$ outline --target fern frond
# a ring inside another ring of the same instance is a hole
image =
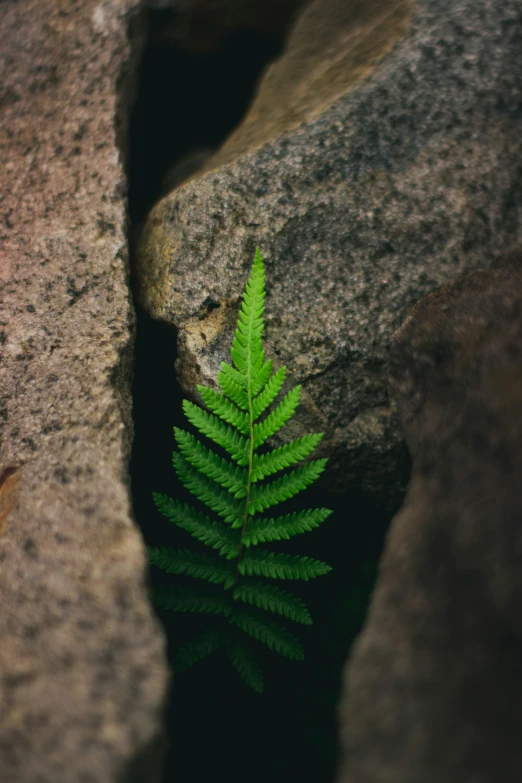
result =
[[[254,548],[257,544],[283,540],[318,527],[332,512],[325,509],[300,511],[273,518],[255,517],[258,512],[292,497],[313,482],[324,469],[326,459],[316,460],[287,471],[311,454],[322,438],[322,434],[306,435],[260,456],[256,451],[292,417],[300,401],[301,386],[295,387],[277,403],[286,378],[286,367],[273,371],[272,360],[266,360],[263,347],[265,286],[264,262],[258,248],[240,307],[231,352],[232,364],[222,362],[217,377],[218,389],[197,386],[207,410],[185,400],[183,406],[188,422],[227,453],[223,456],[199,442],[198,438],[180,428],[173,428],[178,449],[173,456],[173,465],[180,480],[195,497],[223,519],[218,520],[167,496],[154,494],[156,505],[166,517],[197,539],[219,552],[216,556],[162,547],[148,548],[150,563],[167,572],[202,580],[229,591],[228,595],[214,588],[169,590],[161,588],[155,592],[156,603],[163,608],[178,611],[224,615],[228,622],[282,655],[296,659],[304,658],[302,647],[295,637],[264,612],[273,612],[300,623],[311,625],[310,613],[299,597],[274,585],[250,579],[256,576],[274,579],[302,579],[307,581],[330,571],[330,566],[313,558],[274,553]],[[178,669],[186,668],[223,645],[234,667],[247,684],[259,692],[263,691],[263,676],[248,647],[235,640],[236,631],[232,634],[206,634],[191,641],[180,650],[176,659]],[[264,480],[281,471],[286,471],[272,482]]]
[[[229,364],[225,362],[221,362],[221,369],[220,374],[225,376],[231,380],[235,383],[242,389],[246,392],[247,380],[245,376]]]
[[[252,482],[257,482],[306,458],[317,446],[323,438],[323,433],[304,435],[287,444],[262,455],[254,454],[253,460],[252,477]]]
[[[234,363],[240,372],[244,373],[247,377],[256,378],[263,368],[265,361],[265,355],[264,351],[258,347],[252,347],[250,354],[247,347],[242,347],[236,332],[236,340],[231,351],[231,356]],[[243,367],[244,369],[239,370],[239,366]]]
[[[205,447],[191,434],[176,427],[174,429],[175,438],[181,453],[190,464],[225,489],[237,499],[245,497],[248,475],[245,469],[231,464],[226,460]]]
[[[238,324],[231,351],[233,361],[238,371],[250,379],[253,375],[253,368],[257,367],[259,362],[264,363],[264,353],[262,347],[262,338],[264,327],[264,321],[265,277],[263,261],[260,252],[256,250],[253,266],[246,286],[238,320]]]
[[[239,537],[236,532],[222,523],[211,519],[190,506],[168,497],[155,492],[153,498],[159,511],[169,520],[192,536],[213,549],[217,549],[220,555],[225,555],[229,560],[233,560],[239,553]]]
[[[255,334],[249,333],[250,325],[244,324],[240,320],[236,332],[231,352],[231,356],[238,371],[250,378],[251,374],[250,368],[254,365],[259,368],[264,361],[264,353],[261,339],[257,338]],[[244,315],[243,311],[240,311],[240,319]]]
[[[251,392],[252,397],[255,397],[262,391],[272,375],[272,361],[268,360],[252,375]]]
[[[254,448],[257,448],[280,429],[293,415],[299,403],[301,390],[301,386],[299,384],[287,394],[276,408],[261,422],[254,425]]]
[[[239,537],[236,531],[217,521],[213,520],[189,506],[160,493],[154,493],[153,497],[159,511],[172,522],[189,533],[195,538],[214,549],[229,559],[233,559],[239,555]]]
[[[249,552],[237,565],[240,575],[251,575],[282,579],[301,579],[306,581],[327,573],[332,570],[330,566],[323,562],[307,557],[270,552],[266,550],[249,550]]]
[[[148,547],[147,549],[150,563],[168,573],[188,576],[215,584],[223,584],[225,588],[233,586],[235,582],[235,568],[232,561],[226,560],[204,553],[193,552],[189,550],[174,549],[166,547]]]
[[[286,376],[286,367],[281,367],[267,382],[262,392],[254,399],[252,404],[253,416],[254,421],[263,413],[276,398],[281,390]]]
[[[282,626],[270,617],[265,617],[253,610],[235,611],[227,617],[228,621],[237,626],[246,633],[264,644],[272,650],[286,657],[297,660],[304,660],[304,653],[301,645],[295,637]]]
[[[259,693],[264,692],[264,679],[261,670],[249,648],[237,642],[232,642],[227,645],[226,651],[234,667],[246,684]]]
[[[227,451],[230,456],[240,465],[245,466],[248,464],[248,441],[236,431],[215,416],[206,412],[190,401],[184,399],[183,404],[183,410],[188,420],[201,432]]]
[[[312,461],[270,483],[263,485],[256,484],[252,488],[249,512],[260,511],[277,504],[292,497],[315,481],[324,470],[327,460],[323,459]]]
[[[243,386],[225,372],[220,371],[217,376],[217,380],[222,392],[240,408],[246,412],[249,408],[248,397]]]
[[[208,387],[198,385],[197,388],[206,406],[217,416],[222,420],[232,425],[244,435],[249,435],[249,419],[248,414],[241,410],[232,402],[216,391]]]
[[[319,526],[323,521],[331,515],[332,511],[328,509],[313,509],[293,513],[274,518],[255,518],[241,538],[241,544],[248,548],[257,544],[289,539],[293,536],[302,533],[308,532]]]
[[[197,663],[223,646],[226,642],[226,638],[223,634],[207,632],[190,641],[181,647],[176,654],[174,660],[174,671],[177,672],[185,670]]]
[[[223,490],[212,480],[203,475],[186,460],[179,452],[174,452],[173,457],[173,464],[178,476],[188,490],[203,503],[213,510],[231,524],[242,518],[243,506],[239,501],[233,498],[227,491]]]
[[[217,594],[210,594],[195,590],[178,588],[177,589],[163,588],[155,588],[153,592],[154,603],[159,607],[165,609],[180,612],[196,612],[210,614],[229,614],[231,610],[231,604],[227,597]]]
[[[285,616],[295,621],[308,625],[312,625],[312,619],[303,601],[296,596],[274,585],[258,582],[248,581],[250,582],[236,586],[233,592],[233,598],[265,610],[274,612]]]

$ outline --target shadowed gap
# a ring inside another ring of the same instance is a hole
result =
[[[195,781],[225,777],[228,783],[265,783],[314,778],[327,783],[334,780],[337,741],[335,719],[341,670],[349,649],[364,619],[390,514],[359,494],[328,496],[319,488],[312,488],[298,497],[303,508],[327,506],[336,513],[309,537],[299,536],[277,549],[313,556],[334,566],[332,574],[307,584],[293,583],[290,588],[305,599],[316,625],[293,628],[305,646],[305,662],[288,661],[268,651],[260,657],[265,672],[266,692],[261,696],[247,689],[226,659],[217,654],[180,676],[175,684],[168,721],[171,744],[163,781]],[[282,39],[241,30],[229,35],[218,52],[199,54],[182,49],[176,42],[174,13],[156,10],[148,15],[149,34],[139,74],[138,93],[130,127],[129,190],[130,235],[135,239],[150,207],[168,188],[196,170],[207,153],[218,146],[240,121],[250,102],[263,67],[281,51]],[[134,511],[148,544],[190,548],[193,542],[156,511],[150,493],[157,491],[175,496],[182,493],[171,465],[173,425],[186,427],[181,408],[182,396],[175,374],[176,334],[172,327],[155,322],[137,306],[137,334],[135,358],[134,403],[135,436],[131,468]],[[171,652],[209,617],[161,613]],[[165,575],[151,573],[152,581],[160,584]]]

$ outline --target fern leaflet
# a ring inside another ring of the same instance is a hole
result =
[[[296,469],[291,472],[268,484],[253,486],[251,493],[251,502],[249,508],[249,513],[256,511],[261,511],[279,503],[292,497],[315,481],[325,468],[326,460],[323,459],[310,462],[301,467]]]
[[[195,638],[184,645],[176,654],[174,661],[174,671],[182,671],[194,665],[223,646],[226,642],[226,638],[223,634],[206,632]]]
[[[308,532],[319,526],[332,512],[328,509],[313,509],[294,513],[274,518],[260,518],[253,520],[247,531],[242,535],[241,543],[247,547],[261,543],[266,543],[272,541],[287,540],[298,534]]]
[[[236,625],[248,634],[257,640],[263,643],[271,649],[286,657],[297,660],[304,660],[304,653],[301,645],[297,639],[281,625],[270,618],[256,613],[253,611],[234,612],[228,616],[228,621]]]
[[[239,537],[229,528],[219,521],[214,521],[189,506],[165,496],[155,493],[153,497],[159,510],[171,521],[188,532],[196,538],[229,558],[236,557],[239,551]]]
[[[297,439],[281,447],[261,455],[254,454],[252,473],[252,481],[255,482],[268,476],[280,471],[293,465],[309,456],[322,439],[323,433],[307,435]]]
[[[281,390],[286,376],[286,367],[281,367],[267,382],[263,390],[252,402],[252,415],[254,422],[276,398]]]
[[[212,389],[199,385],[197,388],[206,406],[216,415],[223,420],[235,427],[242,435],[248,435],[249,431],[249,420],[248,413],[238,409],[238,407],[224,396]]]
[[[217,584],[222,584],[226,587],[231,587],[236,581],[234,568],[231,562],[203,553],[193,552],[189,550],[180,550],[163,547],[148,547],[148,553],[151,564],[168,573],[180,575],[186,575],[198,579],[202,579]]]
[[[288,579],[302,579],[306,581],[329,572],[332,568],[324,563],[311,558],[284,554],[278,554],[264,550],[253,550],[238,563],[238,569],[241,574],[263,576],[271,578]]]
[[[300,400],[301,386],[298,385],[288,393],[274,411],[273,411],[260,423],[254,425],[253,432],[254,448],[257,448],[264,443],[267,439],[280,430],[283,425],[292,417],[296,410]]]
[[[227,451],[233,459],[241,465],[248,465],[248,440],[241,436],[229,426],[221,421],[219,418],[208,413],[186,399],[183,403],[183,408],[188,421],[195,426],[198,430]]]
[[[205,448],[194,436],[178,428],[174,428],[175,438],[181,453],[191,465],[226,489],[236,498],[242,498],[246,495],[247,473],[245,469],[233,465],[210,450]]]
[[[241,584],[233,590],[233,598],[265,610],[281,614],[297,622],[309,625],[313,623],[304,603],[296,596],[273,585],[251,580],[247,583]]]
[[[211,614],[223,614],[228,615],[231,610],[230,602],[226,599],[224,595],[216,594],[208,594],[189,589],[175,589],[159,588],[153,591],[154,601],[159,608],[182,612],[197,612]]]
[[[249,648],[246,645],[235,642],[231,642],[227,647],[227,653],[229,656],[232,664],[244,681],[255,691],[262,693],[264,689],[264,680],[262,671]]]

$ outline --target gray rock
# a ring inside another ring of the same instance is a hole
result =
[[[137,5],[136,1],[9,0],[0,7],[0,56],[3,87],[1,120],[0,400],[0,780],[4,783],[101,783],[158,781],[162,758],[162,717],[167,681],[163,634],[146,598],[144,544],[131,516],[128,469],[132,434],[130,388],[134,319],[129,293],[125,227],[126,189],[118,138],[128,106],[125,98],[139,43],[128,39]]]
[[[522,473],[522,249],[506,256],[496,268],[483,270],[440,289],[420,302],[394,337],[390,365],[390,388],[398,407],[413,459],[413,473],[405,504],[392,523],[369,616],[346,671],[345,690],[339,714],[343,755],[338,782],[348,783],[517,783],[522,775],[520,728],[522,721],[522,528],[522,493],[519,486]]]
[[[386,392],[386,367],[390,338],[414,302],[439,285],[486,264],[491,255],[520,240],[522,53],[519,34],[522,12],[520,0],[423,0],[415,5],[388,0],[339,4],[338,0],[318,0],[306,9],[290,36],[284,54],[268,69],[248,117],[201,173],[161,201],[152,211],[141,245],[138,271],[142,301],[152,316],[179,327],[179,372],[186,393],[193,395],[195,382],[210,383],[230,343],[238,302],[257,243],[265,255],[268,275],[267,348],[269,355],[290,368],[291,383],[303,382],[305,394],[297,430],[325,429],[324,451],[331,456],[329,479],[344,487],[356,485],[378,496],[397,495],[402,434]]]

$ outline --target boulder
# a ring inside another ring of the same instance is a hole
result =
[[[0,352],[0,780],[6,783],[152,783],[159,780],[162,758],[162,718],[168,679],[163,636],[148,599],[145,581],[146,560],[142,538],[131,516],[128,467],[132,437],[130,386],[135,317],[129,292],[126,229],[126,186],[122,162],[123,130],[129,105],[130,81],[139,53],[134,0],[6,0],[0,10],[0,66],[3,86],[1,118]]]
[[[413,460],[412,478],[403,507],[392,522],[369,615],[346,669],[344,694],[339,712],[342,758],[337,783],[514,783],[522,777],[520,726],[522,722],[522,493],[519,486],[522,473],[522,249],[505,256],[500,264],[442,287],[418,303],[393,339],[390,366],[390,391],[396,401]]]
[[[522,133],[521,118],[522,51],[519,38],[522,10],[519,0],[419,0],[415,3],[392,0],[317,0],[306,7],[290,33],[283,55],[266,71],[247,117],[202,170],[158,203],[151,212],[138,251],[137,271],[140,299],[152,317],[174,324],[179,331],[179,374],[185,393],[194,397],[196,382],[212,383],[220,361],[227,356],[240,297],[257,244],[265,256],[268,279],[266,346],[269,357],[289,367],[289,384],[303,383],[303,400],[292,436],[307,431],[324,430],[323,453],[331,457],[328,478],[334,487],[356,487],[383,499],[399,496],[402,434],[385,386],[389,341],[414,302],[440,285],[487,264],[492,256],[520,240]]]

